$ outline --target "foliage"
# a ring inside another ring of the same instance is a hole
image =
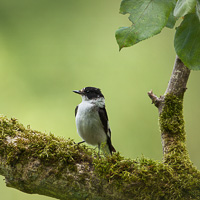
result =
[[[194,70],[196,70],[200,69],[200,36],[200,28],[199,19],[195,13],[193,14],[194,13],[186,15],[183,21],[179,27],[177,29],[175,36],[175,49],[177,53],[182,59],[185,65]]]
[[[120,13],[125,14],[129,13],[130,15],[129,19],[132,23],[133,24],[129,27],[123,27],[116,31],[116,37],[120,48],[131,46],[158,33],[163,29],[167,22],[169,16],[174,4],[173,3],[174,0],[169,0],[168,2],[164,0],[153,0],[155,1],[149,0],[145,1],[131,0],[124,0],[121,2]]]
[[[183,21],[178,27],[176,31],[174,43],[175,48],[176,52],[179,57],[189,69],[196,70],[200,70],[200,60],[199,56],[200,52],[200,11],[200,0],[178,0],[176,3],[176,0],[122,0],[120,8],[120,13],[125,14],[130,13],[129,19],[132,23],[130,27],[123,27],[119,28],[116,32],[116,37],[120,50],[124,47],[128,47],[133,45],[141,41],[149,38],[161,32],[164,27],[173,28],[176,22],[180,17]]]
[[[183,16],[193,11],[195,7],[196,3],[196,0],[178,0],[178,1],[175,7],[174,12],[174,16],[178,18]]]

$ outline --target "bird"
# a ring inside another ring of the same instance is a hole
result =
[[[82,96],[82,101],[75,109],[75,118],[77,131],[79,135],[83,140],[84,141],[77,143],[79,144],[85,142],[90,145],[97,146],[98,146],[98,154],[100,157],[100,149],[102,145],[103,147],[104,152],[108,152],[112,156],[112,152],[116,152],[116,151],[112,144],[111,139],[111,131],[108,120],[108,117],[105,106],[105,100],[104,96],[99,88],[91,87],[86,87],[80,90],[74,90],[73,92]]]

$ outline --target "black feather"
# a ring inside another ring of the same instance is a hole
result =
[[[116,152],[115,148],[112,146],[111,139],[111,131],[109,127],[108,126],[108,116],[106,111],[105,106],[103,108],[99,108],[98,112],[99,114],[99,116],[101,120],[105,133],[107,136],[107,143],[111,154],[113,153],[111,152]],[[107,133],[109,132],[110,134]]]
[[[98,108],[100,109],[98,110],[99,116],[103,125],[104,130],[107,135],[108,129],[108,118],[107,113],[105,107],[102,108]]]
[[[111,139],[108,135],[107,139],[107,143],[111,154],[112,156],[112,152],[116,152],[116,151],[111,142]]]
[[[103,94],[102,94],[100,89],[99,88],[91,87],[85,87],[83,92],[85,96],[86,95],[88,98],[89,99],[94,99],[102,97],[104,97]]]
[[[75,118],[78,110],[78,106],[76,106],[75,111]]]

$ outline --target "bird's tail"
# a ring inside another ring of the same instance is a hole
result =
[[[100,149],[103,153],[105,157],[106,156],[112,155],[112,152],[116,152],[116,151],[112,144],[108,142],[103,142],[105,143],[100,143],[102,144],[98,145],[99,153],[98,153],[100,156]]]
[[[112,145],[110,137],[108,137],[107,140],[108,147],[111,155],[112,155],[112,152],[116,152],[116,151],[113,145]]]

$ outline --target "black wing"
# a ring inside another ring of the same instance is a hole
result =
[[[107,136],[107,143],[111,154],[112,156],[112,152],[116,152],[116,151],[111,142],[111,131],[109,127],[108,126],[108,118],[107,113],[105,107],[101,108],[99,108],[98,112],[102,123],[104,128],[104,130]],[[109,130],[109,135],[108,133]]]
[[[75,118],[78,110],[78,105],[75,109]]]
[[[104,130],[107,135],[108,129],[108,118],[107,113],[105,107],[102,108],[98,108],[100,109],[98,110],[99,116],[103,125]]]

